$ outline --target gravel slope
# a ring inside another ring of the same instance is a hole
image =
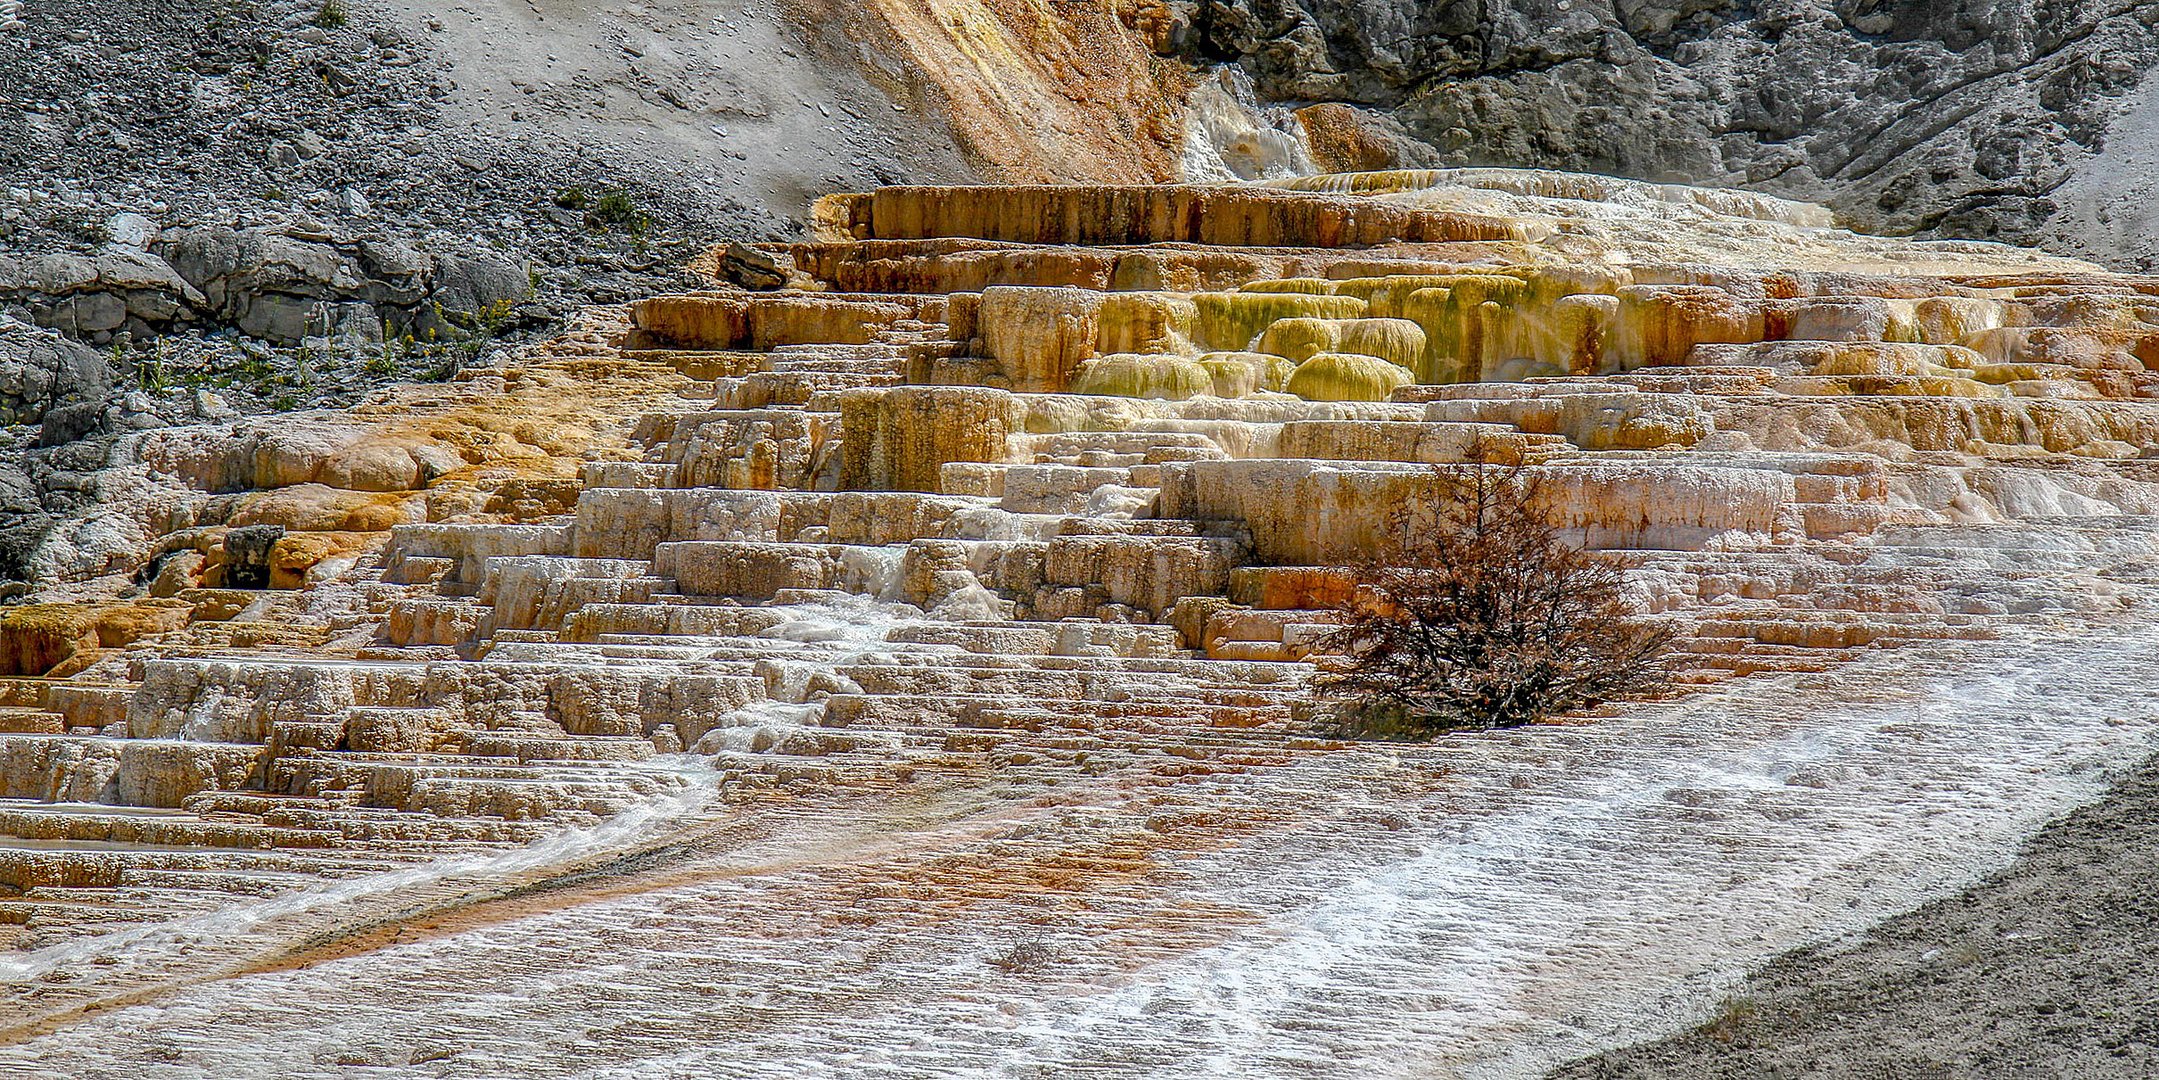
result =
[[[1859,938],[1790,954],[1763,970],[1705,1026],[1678,1036],[1573,1063],[1552,1075],[1573,1080],[1633,1078],[2078,1078],[2147,1078],[2159,1075],[2159,870],[2159,758],[2151,758],[2103,799],[2042,830],[2010,867],[1969,890],[1902,916]]]
[[[21,10],[24,26],[0,35],[0,252],[96,251],[115,212],[139,214],[155,229],[211,224],[278,227],[302,216],[334,228],[441,248],[487,247],[586,277],[626,271],[666,273],[714,239],[764,239],[796,232],[814,195],[896,181],[970,178],[941,120],[872,86],[863,70],[875,57],[780,0],[690,0],[658,9],[634,2],[463,0],[448,6],[393,0],[179,0],[158,6],[102,0],[53,0]],[[619,190],[627,202],[596,228],[584,202]],[[626,289],[571,287],[581,298],[604,301],[651,291],[643,279]]]

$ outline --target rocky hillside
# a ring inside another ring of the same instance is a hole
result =
[[[813,195],[836,185],[971,175],[943,124],[870,83],[853,45],[799,13],[734,3],[677,4],[662,17],[634,7],[473,3],[451,12],[358,0],[185,0],[161,5],[60,0],[4,9],[15,21],[0,38],[0,425],[0,582],[102,573],[111,540],[81,535],[89,509],[123,495],[107,481],[119,435],[174,424],[353,403],[388,382],[444,379],[491,358],[497,339],[555,325],[574,309],[679,285],[688,255],[715,240],[789,235]],[[78,573],[41,562],[40,550],[83,565]]]
[[[426,251],[533,263],[536,294],[602,300],[639,294],[681,262],[687,243],[786,235],[814,195],[840,184],[966,175],[948,136],[897,108],[849,63],[829,64],[787,18],[724,2],[679,6],[665,18],[607,9],[544,14],[536,5],[473,3],[450,15],[359,0],[187,0],[161,6],[66,0],[24,8],[23,26],[0,43],[0,170],[7,183],[0,242],[17,253],[155,247],[162,231],[216,226],[284,235],[308,242],[389,237]],[[16,295],[79,281],[17,275],[0,289]],[[89,322],[84,336],[113,328]]]
[[[294,366],[289,358],[243,357],[232,339],[343,360],[367,386],[439,369],[423,345],[555,325],[578,305],[618,301],[683,283],[680,266],[714,241],[798,237],[812,199],[836,188],[957,179],[1163,181],[1182,175],[1187,92],[1198,82],[1146,16],[1123,8],[1052,10],[700,0],[655,12],[642,6],[475,2],[450,10],[389,0],[182,0],[166,6],[59,0],[17,8],[0,56],[0,313],[112,354],[105,370],[81,385],[158,390],[166,368],[233,388],[232,369]],[[232,402],[337,403],[315,385],[260,388],[259,371]],[[11,388],[43,362],[15,348],[0,354]],[[1221,140],[1242,139],[1232,101],[1208,113]],[[44,409],[18,392],[8,422],[37,423]],[[43,379],[35,393],[58,405],[79,388]]]
[[[397,0],[55,0],[7,8],[0,62],[0,407],[13,430],[0,436],[0,579],[23,579],[54,527],[111,495],[86,478],[123,463],[102,458],[118,433],[238,415],[346,405],[391,382],[448,379],[579,309],[696,283],[680,267],[715,241],[798,238],[818,193],[892,183],[973,179],[1134,183],[1464,164],[1544,165],[1744,187],[1823,202],[1861,230],[2032,241],[2128,269],[2159,252],[2140,194],[2159,165],[2159,101],[2140,79],[2159,49],[2154,5],[1525,0],[1481,4],[1220,0],[1024,6],[975,1],[694,0],[665,8],[476,0],[449,10]]]
[[[1196,60],[1235,63],[1250,74],[1265,99],[1344,102],[1385,112],[1432,146],[1443,164],[1555,167],[1678,182],[1741,186],[1829,204],[1851,226],[1870,231],[2041,242],[2127,268],[2150,266],[2159,250],[2139,193],[2149,187],[2159,128],[2159,86],[2142,78],[2159,55],[2159,4],[2088,1],[1885,0],[1179,0],[1177,37]]]
[[[2132,268],[2156,250],[2137,204],[2159,135],[2141,76],[2159,52],[2159,4],[1668,0],[1384,3],[1373,0],[1152,0],[1036,9],[972,2],[837,4],[822,0],[699,0],[666,8],[475,1],[449,11],[398,0],[183,0],[162,6],[57,0],[25,7],[0,48],[0,254],[153,248],[177,229],[230,227],[342,247],[385,236],[422,254],[488,258],[530,272],[527,319],[553,319],[578,302],[620,300],[669,283],[684,254],[714,240],[787,237],[818,193],[883,183],[969,179],[1125,182],[1412,165],[1532,165],[1750,188],[1825,203],[1860,230],[2035,242]],[[201,324],[265,334],[214,298],[205,311],[181,288],[144,310],[39,311],[41,300],[104,289],[99,274],[141,278],[155,268],[32,267],[0,263],[0,304],[101,346],[105,335]],[[425,266],[392,252],[389,278],[354,264],[352,286],[301,289],[302,299],[428,307],[440,300]],[[1241,83],[1301,114],[1289,145],[1232,100]],[[351,310],[319,313],[323,330],[363,321]],[[1229,64],[1236,80],[1202,78],[1213,64]]]

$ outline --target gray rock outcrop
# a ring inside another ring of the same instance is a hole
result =
[[[1241,65],[1266,99],[1343,102],[1388,111],[1452,165],[1536,166],[1611,173],[1648,179],[1743,186],[1828,204],[1861,230],[2045,242],[2129,267],[2151,259],[2153,235],[2109,221],[2124,209],[2083,191],[2083,178],[2144,156],[2122,120],[2144,96],[2143,77],[2159,54],[2159,4],[1869,0],[1410,0],[1201,0],[1181,6],[1187,54]]]
[[[190,287],[198,290],[213,320],[233,325],[246,335],[286,344],[314,336],[379,341],[386,327],[392,334],[444,333],[491,310],[504,310],[532,296],[528,270],[503,258],[480,255],[427,255],[393,238],[307,239],[272,232],[209,227],[182,231],[157,246]]]
[[[0,257],[0,303],[27,321],[100,346],[124,333],[134,341],[183,329],[234,329],[247,336],[285,346],[318,336],[379,342],[386,328],[392,335],[448,334],[487,316],[500,320],[535,295],[529,270],[506,257],[482,253],[426,254],[399,240],[378,235],[354,237],[313,230],[240,229],[212,226],[168,231],[148,252],[112,246],[97,255],[58,253],[15,259]]]
[[[0,426],[39,424],[53,409],[93,401],[102,402],[112,383],[105,356],[55,331],[39,329],[0,314]]]

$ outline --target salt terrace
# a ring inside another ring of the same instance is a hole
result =
[[[1222,186],[895,188],[822,200],[811,242],[769,245],[789,288],[687,292],[594,311],[511,366],[399,391],[345,413],[144,432],[131,451],[165,498],[166,550],[142,597],[24,609],[1,641],[0,876],[6,1060],[241,1069],[277,1060],[423,1066],[440,1075],[567,1074],[613,1067],[964,1071],[1024,1061],[1154,1073],[1353,1060],[1445,1030],[1470,1065],[1603,1045],[1627,1027],[1620,1007],[1945,886],[2121,756],[2153,719],[2132,672],[2159,655],[2147,618],[2159,564],[2159,281],[1993,244],[1910,242],[1838,232],[1817,208],[1739,194],[1545,173],[1462,169]],[[1357,559],[1386,549],[1387,508],[1433,495],[1433,469],[1483,456],[1525,465],[1550,484],[1570,539],[1621,557],[1633,595],[1679,636],[1680,697],[1614,705],[1554,727],[1416,747],[1343,741],[1314,723],[1308,660]],[[1281,1013],[1186,986],[1195,971],[1230,972],[1299,1005]],[[1477,913],[1555,902],[1574,919],[1512,932]],[[1387,993],[1414,1019],[1352,1038]],[[1372,928],[1345,942],[1324,913]]]

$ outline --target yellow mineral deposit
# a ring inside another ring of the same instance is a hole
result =
[[[781,940],[804,912],[847,913],[849,934],[986,924],[1053,893],[1105,974],[1190,956],[1269,916],[1257,900],[1200,903],[1172,867],[1267,837],[1349,851],[1313,828],[1385,835],[1316,792],[1347,784],[1377,808],[1455,769],[1401,770],[1397,751],[1321,739],[1306,721],[1308,659],[1347,586],[1340,565],[1389,550],[1389,510],[1433,495],[1432,465],[1518,461],[1548,481],[1570,538],[1621,556],[1632,593],[1676,632],[1683,683],[1732,691],[1686,738],[1754,740],[1786,723],[1745,688],[1868,665],[1878,649],[1957,649],[2046,625],[2104,636],[2152,593],[2159,556],[2159,283],[2024,249],[1842,233],[1817,208],[1738,192],[1490,169],[1334,175],[1270,184],[1145,185],[1126,161],[1104,186],[898,187],[823,199],[813,241],[767,246],[808,287],[758,294],[716,287],[588,313],[562,338],[446,385],[402,388],[345,412],[148,432],[131,445],[167,497],[138,524],[163,540],[132,595],[10,608],[0,624],[0,916],[24,950],[340,881],[357,926],[382,924],[361,881],[426,858],[468,857],[399,887],[440,899],[456,874],[502,874],[490,896],[576,857],[544,841],[614,819],[661,831],[704,822],[668,859],[769,840],[773,851],[666,886],[737,889],[632,920],[664,926],[694,908]],[[163,953],[148,947],[112,961],[30,971],[11,1037],[29,1054],[85,1007],[161,993]],[[1050,13],[945,3],[908,33],[1002,56]],[[321,933],[268,913],[210,949],[240,970]],[[799,963],[713,973],[730,1002],[795,992]],[[1039,95],[1045,86],[941,69],[954,104]],[[1558,781],[1527,748],[1490,806]],[[1923,758],[1944,768],[2012,744],[1979,736]],[[696,994],[680,985],[651,999],[634,1029]],[[1090,69],[1103,91],[1142,56]],[[641,1002],[634,972],[593,977]],[[700,948],[760,950],[697,928]],[[1620,743],[1579,744],[1600,771]],[[483,854],[539,840],[517,861]]]
[[[1178,401],[1214,392],[1214,375],[1196,359],[1172,355],[1110,354],[1087,361],[1071,385],[1071,392],[1078,394],[1160,399]]]
[[[1293,371],[1284,387],[1289,394],[1311,401],[1386,401],[1396,388],[1415,383],[1415,375],[1407,369],[1375,356],[1352,353],[1323,352],[1309,357]]]

